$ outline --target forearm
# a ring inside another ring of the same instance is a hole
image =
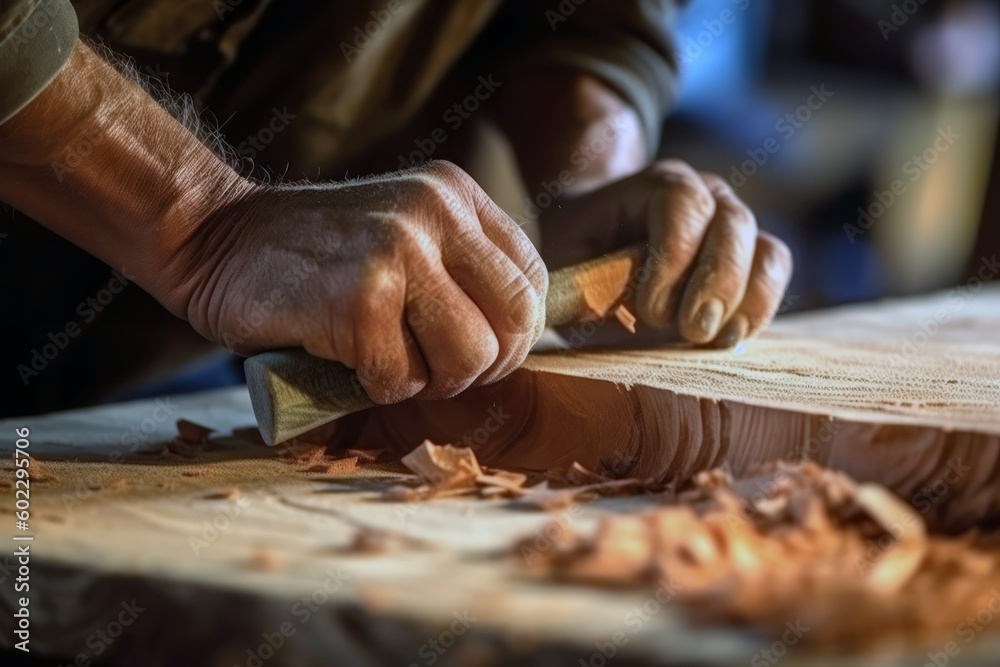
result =
[[[209,213],[251,187],[153,100],[139,85],[123,76],[80,41],[72,56],[51,84],[14,117],[0,125],[0,196],[45,226],[131,276],[178,315],[184,315],[183,273],[175,259]]]
[[[533,68],[525,67],[514,73],[499,107],[499,122],[513,145],[530,198],[534,200],[537,194],[548,191],[544,185],[558,181],[565,195],[581,194],[634,173],[644,167],[650,159],[643,128],[637,112],[604,83],[590,75],[559,67]]]

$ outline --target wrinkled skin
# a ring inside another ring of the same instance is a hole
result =
[[[494,382],[518,367],[544,328],[544,304],[548,279],[544,264],[529,240],[464,171],[449,163],[440,162],[378,179],[339,185],[258,189],[204,224],[191,259],[191,274],[197,276],[185,311],[196,330],[245,354],[271,348],[301,346],[314,355],[355,367],[368,395],[378,403],[393,403],[414,396],[427,399],[453,396],[470,385]]]
[[[647,239],[649,278],[639,286],[633,303],[640,321],[641,342],[648,345],[670,340],[727,347],[762,330],[775,316],[791,275],[792,259],[786,245],[772,235],[758,229],[754,215],[719,175],[696,171],[679,160],[658,161],[635,174],[589,192],[566,198],[561,207],[552,210],[543,221],[543,252],[550,265],[561,265],[584,258],[591,248],[620,247]],[[590,340],[594,343],[634,343],[622,327],[611,325]]]
[[[118,73],[81,43],[49,87],[0,128],[0,197],[123,272],[203,335],[242,353],[294,346],[355,368],[367,392],[377,403],[393,403],[412,397],[437,400],[500,379],[519,366],[543,327],[547,269],[580,260],[638,241],[650,247],[650,275],[637,292],[634,306],[651,343],[671,340],[728,345],[763,328],[776,311],[792,269],[787,247],[758,229],[751,213],[719,177],[700,173],[678,161],[647,162],[645,141],[635,112],[604,84],[566,69],[513,73],[497,119],[515,147],[527,185],[549,182],[570,165],[569,156],[613,119],[617,129],[608,149],[586,166],[541,218],[542,258],[517,226],[459,167],[442,162],[358,182],[275,187],[246,181],[209,150],[134,83]],[[51,167],[84,141],[91,151],[81,167],[58,173]],[[602,331],[621,338],[623,328],[613,321]]]

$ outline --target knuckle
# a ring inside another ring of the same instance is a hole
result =
[[[432,371],[432,380],[429,388],[432,395],[437,398],[447,398],[455,395],[469,386],[487,370],[492,366],[499,354],[499,344],[495,336],[490,335],[483,337],[479,344],[459,354],[449,355],[449,362],[447,366],[442,365]]]
[[[518,368],[523,362],[530,351],[533,340],[523,337],[516,337],[507,344],[506,350],[502,352],[498,360],[489,371],[487,375],[482,376],[481,382],[485,384],[502,379]]]
[[[522,276],[501,293],[506,300],[506,306],[504,309],[506,330],[515,335],[529,337],[534,331],[539,312],[544,308],[544,303],[539,300],[532,285]]]
[[[368,350],[357,361],[355,372],[361,380],[370,398],[378,404],[387,404],[396,402],[407,397],[403,390],[406,383],[400,383],[399,379],[408,376],[407,369],[394,355],[384,353],[374,350]]]
[[[728,222],[739,231],[746,232],[757,229],[757,222],[754,214],[749,208],[734,198],[727,203],[730,204],[726,207],[725,216]]]
[[[653,268],[653,276],[659,276],[663,275],[672,276],[677,270],[677,259],[683,259],[690,262],[696,257],[703,241],[703,231],[696,225],[690,224],[677,227],[665,240],[665,250],[662,258],[657,258]]]
[[[699,172],[699,176],[705,184],[715,194],[724,193],[734,194],[729,184],[720,176],[712,172]]]
[[[476,185],[474,179],[464,170],[452,162],[445,160],[434,160],[427,163],[425,168],[425,172],[435,178],[452,187],[469,188]]]
[[[684,174],[688,176],[697,177],[697,172],[687,163],[682,160],[675,158],[666,158],[651,163],[647,168],[647,172],[656,175],[662,176]]]
[[[790,249],[783,241],[768,233],[762,231],[758,236],[758,248],[762,256],[763,267],[767,275],[778,279],[783,283],[789,277],[793,264],[793,259]]]
[[[693,208],[702,218],[710,218],[716,211],[716,200],[701,180],[696,177],[683,176],[665,181],[664,185],[669,188],[673,196],[679,197]]]

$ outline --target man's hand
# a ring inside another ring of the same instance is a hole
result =
[[[447,162],[361,182],[274,188],[248,183],[132,83],[79,42],[71,58],[53,82],[13,118],[0,125],[0,195],[68,239],[122,270],[175,314],[187,318],[200,333],[241,353],[294,346],[353,367],[374,401],[385,404],[413,396],[437,398],[453,395],[470,385],[495,381],[519,366],[542,330],[548,277],[544,265],[524,234],[463,171]],[[53,169],[68,149],[87,146],[86,161],[72,169]]]
[[[410,397],[439,398],[451,396],[470,386],[494,382],[518,367],[543,329],[548,275],[538,254],[518,226],[496,206],[464,171],[445,161],[362,182],[294,187],[259,187],[209,216],[172,264],[168,273],[184,278],[163,300],[205,336],[242,353],[300,345],[312,354],[354,367],[369,396],[377,403],[393,403]]]
[[[679,160],[658,161],[636,174],[583,194],[567,195],[544,212],[541,222],[543,255],[553,268],[646,239],[650,249],[650,275],[637,291],[634,305],[642,322],[658,329],[667,330],[692,343],[728,346],[763,329],[776,314],[791,275],[793,260],[785,243],[758,228],[753,214],[719,175],[698,172]]]

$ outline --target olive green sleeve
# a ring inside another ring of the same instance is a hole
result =
[[[0,123],[4,122],[26,105],[49,84],[72,54],[78,35],[77,17],[69,0],[0,0]]]

